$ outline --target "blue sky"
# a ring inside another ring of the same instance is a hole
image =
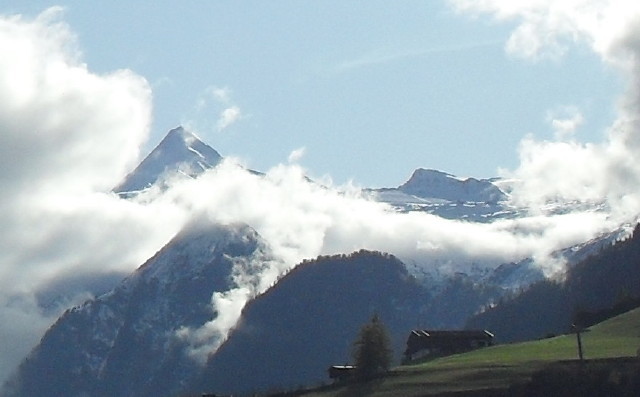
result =
[[[446,1],[277,1],[137,2],[123,1],[95,2],[64,0],[14,2],[0,6],[0,13],[35,16],[52,5],[64,6],[63,19],[77,35],[79,46],[90,71],[105,74],[125,67],[145,77],[152,86],[154,107],[151,135],[142,152],[147,153],[167,131],[180,123],[190,128],[223,155],[239,157],[254,169],[265,170],[287,160],[292,150],[305,148],[300,162],[312,177],[331,176],[337,184],[352,179],[358,185],[374,187],[396,186],[404,182],[416,167],[435,168],[462,176],[489,177],[497,175],[499,168],[514,169],[518,166],[518,142],[530,133],[540,140],[554,138],[550,119],[576,109],[584,119],[575,137],[582,142],[600,142],[614,117],[615,98],[621,93],[621,83],[586,46],[573,46],[560,58],[535,60],[518,58],[505,51],[505,44],[516,24],[456,13]],[[220,118],[226,108],[228,119],[223,129]]]

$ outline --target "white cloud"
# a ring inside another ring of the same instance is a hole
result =
[[[617,40],[624,34],[624,30],[638,13],[640,6],[634,2],[624,2],[613,0],[524,0],[520,1],[498,0],[449,0],[456,10],[477,15],[485,13],[493,16],[500,21],[517,21],[518,24],[507,42],[506,49],[513,54],[530,58],[558,57],[564,54],[569,48],[577,43],[581,43],[591,46],[597,52],[603,54],[609,51]]]
[[[155,251],[180,225],[182,215],[174,210],[150,206],[145,208],[120,200],[109,191],[138,160],[141,144],[146,140],[150,122],[151,96],[149,85],[144,79],[125,69],[102,75],[92,74],[82,60],[74,34],[61,19],[61,8],[51,8],[34,19],[18,16],[0,17],[0,53],[11,55],[0,57],[0,211],[0,221],[4,231],[0,237],[0,313],[4,346],[0,359],[0,382],[38,340],[56,313],[45,313],[36,305],[35,294],[61,274],[122,271],[129,272]],[[153,219],[162,214],[163,221]]]
[[[243,287],[239,287],[222,292],[215,292],[212,297],[212,305],[217,315],[214,319],[195,329],[183,327],[176,331],[176,336],[181,340],[189,344],[187,354],[193,359],[201,365],[206,364],[207,359],[212,352],[216,351],[225,339],[230,331],[236,324],[246,303],[253,296],[248,288]]]
[[[226,87],[209,86],[205,89],[197,99],[191,114],[180,123],[188,129],[195,131],[211,131],[222,132],[232,125],[236,123],[244,117],[244,115],[239,106],[233,101],[231,88]]]
[[[210,87],[208,91],[209,91],[216,100],[223,104],[227,104],[231,103],[231,90],[227,87],[222,88],[218,87]]]
[[[217,127],[218,131],[223,131],[236,122],[242,117],[242,115],[239,107],[236,106],[232,106],[225,109],[221,112],[217,122]]]
[[[571,106],[560,107],[547,113],[547,119],[554,131],[556,140],[561,141],[565,141],[574,137],[574,135],[578,129],[584,122],[584,117],[577,107]]]
[[[288,158],[288,162],[291,163],[298,163],[304,156],[306,151],[306,147],[301,147],[299,148],[294,150],[289,154]]]

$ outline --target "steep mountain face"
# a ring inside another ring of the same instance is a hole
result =
[[[236,288],[233,277],[240,267],[244,272],[259,271],[264,264],[272,260],[267,246],[254,230],[245,225],[218,226],[210,225],[191,225],[112,291],[66,312],[47,332],[39,344],[20,367],[17,374],[4,388],[7,396],[40,396],[44,395],[75,396],[81,395],[100,396],[121,396],[172,395],[200,370],[200,366],[185,353],[187,342],[176,335],[184,327],[199,328],[216,316],[212,311],[211,300],[213,292]]]
[[[352,344],[361,326],[376,312],[389,330],[396,355],[400,357],[408,333],[424,317],[429,295],[427,289],[410,276],[402,262],[390,255],[364,251],[347,256],[324,257],[300,265],[283,278],[272,288],[246,306],[239,324],[216,354],[212,356],[197,390],[219,393],[242,393],[295,387],[301,384],[311,384],[327,380],[327,368],[331,365],[348,363],[351,359]]]
[[[566,333],[577,311],[595,311],[609,308],[622,299],[640,297],[640,227],[635,228],[632,238],[614,243],[616,234],[609,235],[605,238],[584,245],[574,252],[582,260],[570,266],[563,280],[540,280],[522,293],[510,299],[506,299],[496,306],[471,318],[467,325],[472,328],[483,327],[497,328],[501,330],[496,336],[501,341],[517,341],[538,338],[548,334]]]
[[[204,143],[193,134],[180,127],[178,127],[170,131],[167,135],[141,163],[118,186],[114,188],[114,192],[124,195],[140,191],[167,177],[178,173],[190,177],[194,177],[211,168],[215,167],[222,159],[221,155],[212,148]]]
[[[386,202],[402,212],[415,211],[425,211],[449,219],[464,219],[479,222],[487,222],[497,218],[517,216],[516,210],[505,205],[508,196],[492,180],[471,178],[463,179],[440,171],[420,168],[416,170],[408,181],[396,188],[388,188],[369,190],[375,199],[382,202]]]

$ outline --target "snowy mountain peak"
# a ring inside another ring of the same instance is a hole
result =
[[[463,179],[447,173],[431,169],[426,169],[418,168],[413,174],[409,180],[397,188],[404,193],[424,198],[434,198],[452,201],[477,202],[497,202],[506,199],[506,195],[496,186],[489,180],[470,178]]]
[[[165,137],[139,165],[135,170],[128,175],[123,182],[113,190],[117,193],[129,193],[141,191],[161,180],[178,173],[190,177],[196,177],[208,169],[215,167],[222,159],[219,153],[204,143],[194,134],[180,126],[171,130]]]
[[[182,137],[186,137],[188,138],[195,137],[195,134],[192,133],[186,130],[185,130],[183,126],[180,125],[173,129],[168,132],[167,137],[173,136],[176,135]]]
[[[455,179],[460,181],[464,179],[460,178],[453,175],[439,170],[431,169],[417,168],[413,173],[409,181],[404,184],[407,184],[413,182],[428,180]]]

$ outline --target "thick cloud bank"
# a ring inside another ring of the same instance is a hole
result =
[[[184,339],[193,340],[199,355],[208,353],[198,348],[218,345],[207,337],[222,338],[234,323],[245,301],[277,280],[278,276],[302,260],[322,254],[347,253],[363,248],[391,252],[421,268],[455,271],[532,257],[550,273],[558,269],[558,261],[548,259],[551,252],[586,240],[636,219],[640,206],[637,188],[640,177],[640,163],[632,156],[639,149],[638,128],[639,101],[638,60],[640,17],[638,6],[592,1],[458,1],[451,1],[460,12],[487,13],[500,20],[515,20],[519,24],[506,45],[509,52],[528,57],[557,57],[577,42],[590,47],[606,64],[622,72],[629,84],[619,104],[619,115],[601,144],[582,144],[571,134],[583,121],[579,110],[569,106],[560,116],[552,114],[549,121],[557,133],[555,141],[540,141],[528,136],[520,144],[521,165],[505,175],[521,181],[513,186],[513,203],[531,210],[527,217],[482,224],[449,220],[422,213],[397,214],[385,205],[364,199],[356,187],[308,183],[304,169],[295,163],[301,158],[301,150],[291,154],[288,165],[276,165],[263,177],[247,172],[230,159],[196,179],[167,181],[169,188],[161,192],[151,189],[134,200],[122,200],[109,192],[138,161],[140,146],[146,138],[150,122],[151,94],[146,80],[125,69],[105,75],[92,74],[82,60],[75,37],[60,17],[60,9],[51,9],[36,18],[0,17],[0,54],[12,54],[0,57],[0,216],[5,232],[0,237],[0,336],[5,343],[0,346],[0,380],[4,379],[35,343],[59,311],[43,309],[37,295],[80,275],[129,273],[161,247],[193,217],[206,217],[218,223],[245,222],[257,230],[270,244],[279,260],[265,267],[258,277],[243,282],[239,276],[237,289],[211,297],[221,315],[198,330],[181,330]],[[557,203],[582,203],[582,210],[551,216],[546,209]],[[242,116],[238,109],[222,114],[225,127]]]
[[[150,120],[151,96],[147,82],[130,71],[122,70],[105,75],[94,75],[82,62],[76,39],[66,24],[61,21],[59,8],[51,8],[32,20],[18,16],[0,17],[0,159],[0,222],[3,226],[0,242],[0,349],[0,380],[4,379],[17,363],[37,341],[58,311],[43,312],[36,303],[36,294],[50,282],[85,273],[129,271],[155,251],[177,228],[153,226],[155,208],[142,208],[118,199],[108,192],[138,159],[138,151],[147,134]]]

